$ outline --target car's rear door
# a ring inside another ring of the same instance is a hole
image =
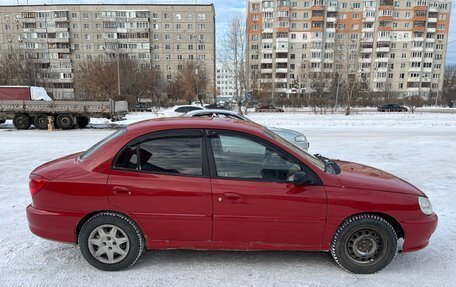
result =
[[[241,133],[226,131],[209,131],[208,136],[212,181],[213,203],[213,240],[218,241],[251,244],[270,244],[312,246],[316,248],[320,244],[325,225],[326,215],[326,193],[318,177],[308,168],[281,150],[257,138]],[[289,181],[297,171],[306,171],[312,179],[312,183],[302,186],[297,186]]]
[[[211,188],[203,135],[202,130],[174,130],[154,133],[135,140],[123,148],[116,157],[108,179],[108,187],[109,201],[114,205],[132,214],[145,228],[149,240],[184,241],[207,241],[211,239],[212,225],[212,217]]]

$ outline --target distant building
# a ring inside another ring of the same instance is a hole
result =
[[[224,63],[217,63],[216,72],[216,80],[217,94],[217,98],[225,101],[233,99],[236,97],[236,91],[234,75],[233,71]],[[238,88],[240,88],[239,81],[238,83]]]
[[[122,57],[134,58],[161,70],[165,79],[173,79],[185,60],[199,60],[210,76],[209,95],[215,86],[215,13],[213,4],[208,5],[154,4],[147,5],[139,4],[112,5],[108,4],[63,4],[61,5],[34,5],[0,6],[0,54],[19,48],[23,49],[26,57],[36,60],[37,68],[47,71],[48,93],[57,99],[74,99],[73,77],[75,68],[81,61],[112,56],[117,53]]]
[[[291,93],[312,91],[309,78],[319,77],[324,82],[331,83],[335,74],[345,77],[352,72],[367,82],[371,91],[393,93],[398,96],[417,95],[434,95],[442,89],[451,10],[451,0],[416,0],[404,1],[382,0],[377,1],[365,0],[308,0],[304,1],[292,0],[276,1],[248,0],[247,17],[249,88],[254,89],[270,90],[275,96],[283,96]]]

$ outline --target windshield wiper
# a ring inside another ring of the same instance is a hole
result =
[[[334,174],[339,174],[341,171],[340,167],[334,162],[328,158],[323,156],[320,154],[314,154],[315,157],[323,162],[325,166],[325,173],[328,169],[329,166],[332,170]]]

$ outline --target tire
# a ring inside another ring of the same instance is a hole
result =
[[[378,272],[387,266],[393,259],[397,252],[397,235],[394,229],[386,220],[379,216],[371,214],[363,214],[354,216],[344,221],[337,230],[333,238],[330,251],[335,261],[344,269],[349,272],[360,274],[370,274]]]
[[[74,120],[71,114],[59,114],[56,119],[56,125],[57,127],[65,130],[70,129],[72,129],[74,125]]]
[[[124,215],[112,212],[103,212],[93,216],[83,225],[79,234],[78,241],[82,255],[88,263],[98,269],[106,271],[118,271],[126,269],[130,267],[138,260],[144,249],[144,239],[140,230],[136,224],[130,219]],[[111,233],[116,227],[115,235]],[[109,252],[113,255],[108,256]]]
[[[30,128],[31,122],[30,118],[28,115],[24,114],[15,114],[13,118],[13,124],[17,130],[26,130]]]
[[[34,117],[33,122],[36,128],[43,130],[48,129],[48,115],[44,114],[39,114]]]
[[[87,117],[81,116],[77,116],[76,119],[76,123],[78,127],[79,128],[84,129],[82,128],[86,128],[90,121],[91,120]]]

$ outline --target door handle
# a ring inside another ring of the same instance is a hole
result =
[[[114,188],[113,186],[113,193],[116,194],[130,195],[131,193],[130,189],[126,188],[128,187],[115,186]]]
[[[225,198],[233,200],[237,200],[241,199],[241,195],[237,193],[236,193],[226,192],[228,193],[224,193],[223,196]]]

